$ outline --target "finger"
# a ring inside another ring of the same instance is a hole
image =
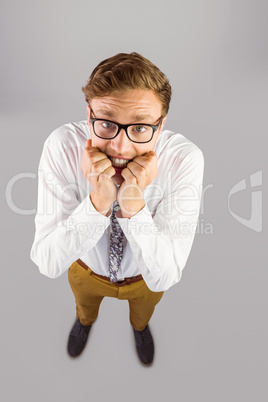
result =
[[[110,166],[101,173],[100,173],[99,178],[100,182],[102,180],[110,180],[115,174],[116,173],[115,169],[111,166]]]
[[[92,140],[90,139],[89,138],[86,142],[85,148],[86,147],[91,147],[92,145]]]
[[[135,176],[137,180],[141,177],[146,177],[147,174],[146,167],[148,167],[148,162],[143,165],[140,164],[135,161],[131,161],[127,166],[127,167],[133,175],[134,176]]]
[[[87,171],[86,176],[87,180],[91,181],[93,184],[93,182],[97,182],[99,180],[99,176],[106,171],[106,170],[111,168],[113,169],[111,170],[108,170],[107,173],[113,175],[115,174],[115,170],[112,168],[110,160],[109,159],[106,159],[99,161],[91,165],[90,171]]]
[[[150,151],[150,152],[144,154],[136,157],[132,160],[135,162],[139,164],[144,167],[147,165],[155,159],[157,159],[157,157],[154,151]]]
[[[123,169],[121,173],[122,177],[124,178],[127,183],[132,184],[137,184],[137,180],[136,178],[128,167],[124,169]],[[129,167],[129,164],[128,165]]]
[[[86,141],[85,150],[87,150],[89,152],[93,152],[100,151],[99,148],[95,147],[92,146],[92,141],[93,140],[89,139]]]
[[[148,152],[142,155],[145,156],[156,157],[157,156],[155,152],[151,150],[151,151]]]
[[[140,156],[142,156],[152,158],[153,157],[157,157],[156,153],[155,152],[151,150],[151,151],[148,152]]]
[[[91,151],[93,152],[88,151],[88,157],[91,164],[91,165],[98,162],[102,160],[108,160],[106,161],[110,162],[110,166],[112,164],[110,160],[105,153],[103,153],[98,150],[99,151]]]
[[[111,162],[106,156],[106,158],[99,160],[98,160],[91,165],[91,172],[100,174],[101,173],[105,171],[107,169],[112,166]]]

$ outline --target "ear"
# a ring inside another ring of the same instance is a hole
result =
[[[167,114],[163,119],[161,123],[161,124],[159,132],[161,133],[164,127],[167,117]]]
[[[89,124],[90,114],[91,109],[89,105],[87,107],[87,116],[88,122]]]

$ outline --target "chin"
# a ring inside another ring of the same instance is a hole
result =
[[[114,184],[119,185],[121,185],[123,183],[124,179],[121,174],[115,174],[112,178],[112,179],[114,183]]]

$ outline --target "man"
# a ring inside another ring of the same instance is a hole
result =
[[[64,125],[52,133],[45,143],[39,167],[38,211],[36,217],[36,234],[30,257],[39,267],[41,273],[52,278],[57,278],[67,270],[70,284],[76,300],[76,320],[68,338],[68,351],[71,356],[78,356],[85,347],[90,329],[97,317],[101,301],[106,296],[129,301],[130,321],[133,328],[138,356],[143,364],[149,364],[153,361],[154,343],[148,324],[156,305],[162,297],[164,292],[179,281],[193,242],[199,212],[203,171],[203,155],[198,147],[181,135],[163,129],[167,116],[171,95],[171,88],[167,78],[155,65],[137,53],[117,55],[101,62],[93,71],[87,84],[83,89],[87,103],[87,121]]]

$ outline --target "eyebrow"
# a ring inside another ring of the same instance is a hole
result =
[[[153,118],[151,115],[139,114],[137,115],[133,115],[131,119],[131,122],[135,123],[136,122],[142,122],[142,121],[147,119],[148,120],[153,120]],[[108,118],[112,119],[116,117],[116,115],[113,111],[106,109],[96,109],[96,113],[100,113],[101,114]]]
[[[105,116],[106,117],[113,118],[115,117],[115,113],[114,112],[107,109],[96,109],[96,113],[99,113]]]
[[[150,115],[145,115],[142,114],[138,115],[132,116],[132,121],[135,122],[141,122],[147,120],[153,120],[153,117]]]

